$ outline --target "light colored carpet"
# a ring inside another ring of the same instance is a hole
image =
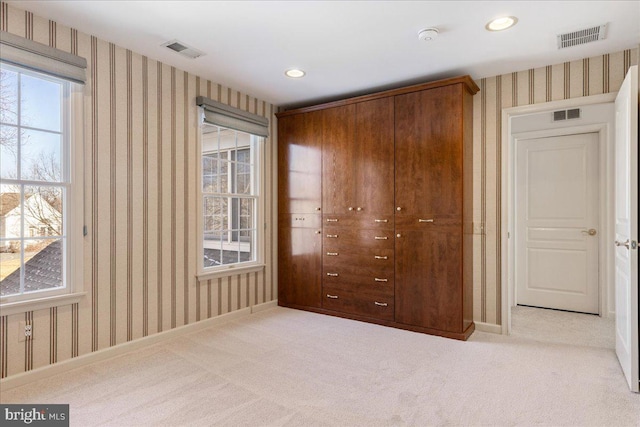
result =
[[[640,395],[629,392],[613,350],[605,348],[539,342],[528,338],[475,332],[468,342],[463,342],[290,309],[275,308],[223,325],[196,332],[131,353],[2,393],[2,403],[70,403],[72,425],[173,426],[332,426],[531,425],[626,426],[640,425]]]
[[[535,341],[576,345],[615,349],[615,318],[605,318],[594,315],[522,306],[514,306],[512,310],[512,336],[531,339]]]

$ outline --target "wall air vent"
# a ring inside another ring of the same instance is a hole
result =
[[[161,45],[166,47],[184,56],[189,58],[194,59],[204,55],[204,53],[181,42],[177,40],[172,40]]]
[[[602,25],[593,27],[575,31],[568,33],[557,35],[557,39],[558,49],[576,46],[605,39],[606,35],[607,23]]]
[[[571,109],[567,110],[567,119],[579,119],[581,114],[581,110],[577,108],[575,109]]]
[[[553,120],[556,121],[566,120],[566,110],[561,110],[559,111],[555,111],[553,114]]]
[[[581,111],[578,107],[574,109],[562,110],[554,111],[553,114],[553,121],[559,121],[571,119],[579,119],[581,116]]]

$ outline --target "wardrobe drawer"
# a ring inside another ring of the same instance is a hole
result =
[[[279,214],[279,227],[304,228],[315,228],[320,231],[322,227],[322,218],[320,214],[306,213],[302,213],[298,214]]]
[[[393,215],[375,215],[359,213],[352,213],[350,214],[323,214],[322,223],[323,221],[324,226],[339,227],[351,227],[371,229],[379,229],[394,230],[394,220]]]
[[[388,266],[393,269],[394,263],[394,249],[381,249],[368,251],[365,254],[357,253],[357,249],[352,247],[344,248],[329,245],[325,244],[323,248],[323,264],[327,266],[346,265],[351,265],[366,268],[375,268]]]
[[[349,261],[348,256],[341,259],[338,257],[328,262],[323,263],[323,276],[330,277],[329,274],[339,274],[343,277],[349,275],[355,277],[370,277],[393,278],[395,269],[394,263],[387,260],[380,260],[373,262],[369,262],[358,264]]]
[[[373,229],[343,228],[324,225],[323,232],[323,240],[325,245],[330,246],[350,247],[359,252],[364,250],[381,249],[393,249],[395,235],[393,230]]]
[[[386,320],[394,320],[394,297],[384,293],[368,292],[357,293],[342,289],[323,286],[323,308],[351,314]]]
[[[395,222],[396,233],[399,229],[421,230],[428,229],[435,229],[450,230],[461,230],[462,224],[462,216],[447,216],[428,214],[423,214],[421,215],[396,215]]]
[[[365,292],[378,292],[393,297],[394,293],[394,279],[393,275],[389,276],[384,275],[372,276],[368,276],[345,273],[334,273],[328,270],[323,277],[323,286],[327,286],[333,288],[351,291],[356,293]]]

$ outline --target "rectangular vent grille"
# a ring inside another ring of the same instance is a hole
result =
[[[605,39],[607,24],[602,25],[567,33],[558,35],[557,37],[558,49],[561,49],[580,45]]]
[[[553,113],[554,119],[552,120],[557,121],[566,120],[566,110],[562,110],[560,111],[556,111]]]
[[[578,108],[574,108],[576,109],[561,110],[553,112],[553,121],[559,121],[571,119],[579,119],[581,115],[581,110]]]
[[[580,118],[580,109],[576,109],[571,109],[567,110],[567,119],[576,119]]]
[[[168,48],[173,50],[177,52],[180,52],[186,49],[187,49],[187,47],[177,42],[174,42],[174,43],[167,45]]]
[[[203,55],[204,53],[181,42],[177,40],[172,40],[161,45],[166,47],[186,57],[193,59],[197,58]]]

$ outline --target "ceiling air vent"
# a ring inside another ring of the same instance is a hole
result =
[[[181,42],[176,40],[172,40],[161,45],[166,47],[180,54],[189,58],[194,59],[204,55],[204,53]]]
[[[606,35],[607,23],[602,25],[558,35],[557,37],[558,49],[570,47],[605,39]]]
[[[559,121],[571,119],[579,119],[581,115],[581,110],[578,108],[574,108],[576,109],[561,110],[553,112],[553,121]]]

